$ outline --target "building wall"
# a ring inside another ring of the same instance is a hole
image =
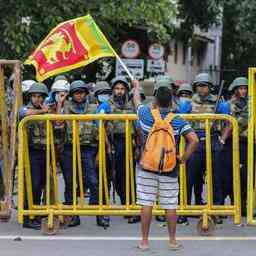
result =
[[[167,73],[171,75],[179,84],[185,81],[188,82],[192,82],[196,74],[200,72],[209,72],[212,76],[214,82],[218,84],[220,76],[221,52],[221,48],[222,26],[213,26],[206,34],[197,29],[195,31],[196,35],[194,40],[199,42],[194,42],[197,47],[183,49],[183,42],[170,41],[170,55],[168,56],[167,69]],[[184,54],[186,51],[186,56],[184,59]]]

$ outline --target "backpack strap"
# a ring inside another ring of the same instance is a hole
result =
[[[173,113],[169,113],[165,118],[164,120],[168,122],[169,123],[175,118],[175,114]]]
[[[159,109],[157,108],[153,109],[151,109],[151,113],[153,117],[155,122],[162,120]]]

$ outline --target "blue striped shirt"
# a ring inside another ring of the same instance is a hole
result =
[[[139,105],[137,109],[138,120],[138,124],[142,131],[144,136],[148,137],[147,136],[151,129],[154,123],[154,119],[151,113],[151,110],[149,106],[145,105]],[[171,122],[171,124],[173,128],[174,135],[177,139],[180,135],[184,135],[194,130],[192,129],[191,125],[188,122],[181,118],[177,116]],[[168,108],[160,108],[160,112],[161,116],[163,119],[170,113],[170,109]]]

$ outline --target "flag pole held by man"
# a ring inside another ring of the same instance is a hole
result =
[[[178,182],[178,167],[177,163],[184,164],[198,147],[198,138],[188,122],[179,117],[174,115],[171,110],[172,95],[172,91],[168,88],[168,84],[161,82],[156,83],[154,91],[155,101],[155,108],[153,109],[146,105],[141,105],[139,86],[138,81],[133,81],[134,88],[133,101],[137,111],[139,121],[139,125],[142,131],[144,148],[140,163],[136,168],[137,194],[137,204],[142,205],[141,216],[141,223],[142,241],[137,247],[143,251],[149,249],[149,243],[148,239],[152,215],[152,209],[158,198],[161,208],[165,211],[166,219],[168,224],[169,242],[169,248],[172,250],[178,250],[183,247],[176,242],[176,211],[178,204],[179,185]],[[183,155],[177,155],[176,146],[178,139],[181,135],[185,137],[187,147]]]

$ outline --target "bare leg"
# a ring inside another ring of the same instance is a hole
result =
[[[143,206],[141,212],[141,228],[142,236],[141,247],[145,247],[143,248],[149,247],[149,242],[148,240],[150,227],[152,216],[152,206]]]
[[[168,225],[169,241],[169,243],[175,245],[176,243],[176,218],[177,220],[176,214],[176,210],[166,210],[166,217]]]

